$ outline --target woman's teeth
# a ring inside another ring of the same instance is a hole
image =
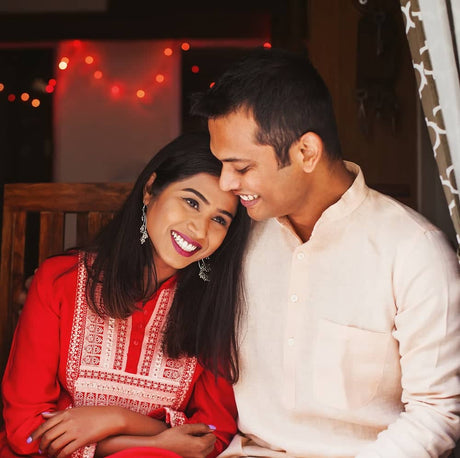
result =
[[[197,249],[199,247],[196,245],[192,244],[188,242],[182,237],[178,234],[176,232],[172,231],[172,235],[175,241],[179,246],[181,249],[187,252],[191,252]]]

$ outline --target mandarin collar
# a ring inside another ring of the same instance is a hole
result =
[[[312,238],[319,227],[345,217],[352,213],[364,200],[368,196],[369,189],[366,184],[361,168],[357,164],[348,161],[344,161],[345,166],[355,177],[355,178],[352,184],[345,192],[338,201],[326,209],[316,223],[312,232]],[[282,216],[284,217],[275,218],[277,222],[291,232],[295,232],[287,216]]]

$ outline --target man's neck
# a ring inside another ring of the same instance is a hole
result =
[[[337,202],[353,183],[355,177],[351,172],[347,170],[343,161],[336,161],[333,163],[323,164],[315,170],[311,188],[300,213],[287,216],[298,236],[305,242],[309,240],[316,224],[325,210]]]

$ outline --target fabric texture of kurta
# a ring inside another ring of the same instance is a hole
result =
[[[215,425],[217,440],[213,455],[223,450],[236,430],[236,412],[231,385],[204,369],[195,358],[187,357],[177,359],[167,358],[162,349],[163,328],[173,299],[176,281],[174,276],[165,282],[152,299],[126,319],[101,318],[88,307],[85,295],[87,273],[82,261],[75,256],[58,256],[45,261],[35,275],[15,335],[3,382],[4,415],[7,444],[3,435],[0,456],[33,455],[38,453],[39,440],[27,445],[26,439],[44,420],[40,413],[74,407],[117,405],[162,420],[173,426],[188,423],[203,423]],[[73,453],[73,458],[94,456],[95,444],[90,445]]]
[[[247,310],[241,337],[240,360],[240,378],[234,388],[239,416],[238,421],[240,432],[221,456],[405,458],[436,458],[452,448],[460,433],[459,413],[460,409],[460,287],[459,268],[454,252],[441,232],[416,212],[391,198],[368,188],[358,166],[347,162],[347,166],[356,176],[355,181],[338,202],[327,209],[316,223],[310,240],[303,244],[285,217],[256,223],[251,236],[245,268]]]

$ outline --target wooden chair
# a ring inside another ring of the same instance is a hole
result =
[[[5,184],[4,189],[3,221],[0,274],[0,371],[4,368],[8,355],[12,337],[22,305],[19,299],[24,290],[24,281],[44,259],[65,249],[65,237],[73,237],[74,241],[73,245],[82,245],[88,241],[110,220],[121,205],[132,188],[132,184],[126,183],[29,183],[25,184]],[[32,272],[27,272],[26,261],[32,266]]]

